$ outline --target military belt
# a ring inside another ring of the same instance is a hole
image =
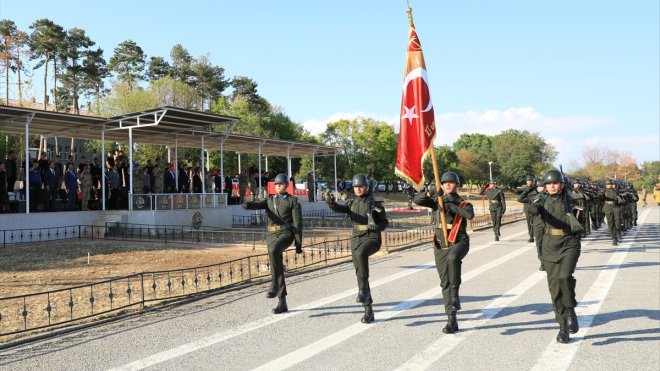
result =
[[[489,200],[491,204],[492,203],[500,203],[500,201],[498,200]]]
[[[606,204],[611,204],[612,205],[616,203],[613,201],[605,201]]]
[[[272,226],[268,226],[267,229],[268,232],[278,232],[286,229],[286,226],[280,225],[270,225]]]
[[[566,236],[571,234],[572,233],[568,230],[558,229],[551,228],[549,228],[545,230],[544,234],[548,235],[559,236]]]
[[[446,229],[449,229],[453,228],[453,224],[451,223],[447,223],[446,225]],[[438,229],[442,229],[442,225],[440,224],[438,224],[437,227]]]
[[[369,230],[369,226],[368,225],[364,225],[356,224],[354,225],[353,226],[353,230],[356,231],[365,231]]]

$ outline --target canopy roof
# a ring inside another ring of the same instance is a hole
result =
[[[219,149],[222,141],[224,150],[245,153],[258,153],[260,143],[262,143],[262,154],[268,156],[297,157],[314,153],[317,155],[332,154],[336,153],[337,147],[302,142],[246,136],[212,131],[214,125],[225,124],[228,132],[239,119],[235,117],[218,115],[166,106],[150,110],[109,118],[95,117],[32,109],[6,106],[0,106],[0,131],[22,134],[25,132],[25,121],[31,118],[29,125],[29,133],[49,137],[68,137],[99,141],[104,127],[106,141],[128,142],[129,128],[131,128],[133,141],[138,143],[175,146],[193,148],[202,148],[201,138],[204,137],[204,147],[211,150]]]

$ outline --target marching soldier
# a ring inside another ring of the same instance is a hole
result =
[[[577,304],[575,297],[575,291],[576,281],[573,275],[580,253],[581,246],[579,235],[583,229],[576,230],[571,222],[572,215],[573,201],[564,188],[562,173],[556,170],[550,170],[545,173],[543,180],[545,184],[547,193],[539,194],[530,207],[530,213],[540,216],[544,224],[544,235],[542,241],[541,256],[545,266],[549,288],[556,320],[561,328],[555,340],[560,343],[569,343],[569,333],[574,334],[579,330],[578,320],[574,309]]]
[[[585,235],[589,235],[589,222],[587,217],[588,211],[586,196],[582,189],[582,185],[581,181],[576,179],[573,183],[573,189],[569,193],[571,197],[574,200],[576,207],[574,210],[574,214],[580,223],[583,227],[585,231]]]
[[[621,234],[619,229],[621,223],[618,208],[618,197],[614,180],[608,180],[605,184],[606,188],[604,195],[604,201],[603,212],[607,220],[607,223],[610,234],[613,241],[612,245],[616,246],[621,238]]]
[[[544,232],[544,224],[542,219],[540,216],[529,213],[533,231],[533,239],[537,248],[537,255],[540,261],[539,271],[545,271],[545,267],[542,258],[541,250],[542,248],[542,240]],[[529,211],[529,207],[539,195],[545,193],[545,185],[542,180],[537,180],[535,190],[525,194],[525,192],[518,198],[518,202],[524,203],[528,208],[528,213]]]
[[[275,314],[280,314],[288,311],[286,300],[287,293],[284,274],[283,252],[294,242],[297,254],[302,254],[302,219],[301,208],[297,197],[287,193],[287,186],[290,180],[286,174],[278,174],[274,179],[276,194],[258,201],[246,201],[241,204],[244,209],[257,210],[266,210],[266,215],[269,220],[267,229],[269,233],[268,238],[268,252],[271,265],[271,274],[272,280],[270,288],[267,293],[268,298],[278,297],[278,305],[271,310]]]
[[[535,236],[533,228],[532,217],[529,213],[529,205],[534,198],[537,193],[536,190],[536,186],[534,183],[534,177],[529,174],[526,178],[526,185],[523,189],[523,191],[519,197],[518,197],[517,201],[523,203],[523,211],[526,217],[528,230],[529,238],[528,242],[534,242],[534,236]],[[526,201],[521,201],[522,198]]]
[[[374,315],[372,307],[373,302],[369,285],[369,274],[368,257],[376,253],[382,245],[381,232],[386,229],[389,223],[382,202],[376,201],[374,196],[369,191],[369,182],[365,174],[356,174],[351,181],[356,197],[345,204],[336,203],[334,196],[330,193],[326,197],[326,202],[333,211],[348,214],[348,218],[353,221],[353,231],[351,241],[351,252],[357,278],[358,288],[358,293],[356,301],[362,303],[365,311],[361,323],[370,323],[374,321]]]
[[[435,261],[440,280],[445,308],[448,320],[443,332],[449,334],[459,331],[456,315],[457,311],[461,309],[459,294],[459,289],[461,282],[461,270],[462,260],[467,254],[469,250],[469,238],[466,232],[467,220],[471,220],[474,216],[473,206],[458,195],[457,190],[460,185],[460,180],[457,174],[453,172],[446,172],[442,176],[440,181],[442,185],[441,195],[443,202],[449,247],[445,245],[442,227],[441,223],[436,223],[434,242],[435,247],[434,252]],[[439,208],[436,192],[432,189],[425,193],[421,193],[415,196],[414,202],[418,205],[431,208],[436,215]],[[438,214],[436,220],[441,220]]]
[[[489,202],[489,207],[493,229],[495,236],[495,241],[499,241],[499,238],[501,235],[500,231],[502,215],[506,212],[506,202],[505,197],[503,193],[497,186],[497,180],[491,180],[490,185],[481,192],[482,196],[484,193]]]

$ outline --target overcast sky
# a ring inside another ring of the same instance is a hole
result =
[[[411,0],[415,22],[425,55],[438,131],[437,144],[451,144],[462,132],[496,134],[510,127],[538,132],[560,151],[556,164],[570,169],[571,158],[580,162],[585,146],[601,146],[632,153],[638,162],[660,160],[660,9],[657,0],[509,1],[467,1]],[[0,18],[13,19],[22,31],[38,18],[48,18],[66,28],[81,27],[105,52],[106,61],[120,42],[132,38],[149,56],[169,57],[170,47],[179,42],[194,56],[208,54],[212,62],[225,68],[227,77],[248,76],[259,82],[259,93],[313,133],[323,132],[327,123],[341,118],[370,117],[391,123],[398,129],[403,66],[408,29],[405,1],[384,0],[284,1],[72,1],[0,1]],[[40,78],[35,74],[33,85],[36,97],[41,98]]]

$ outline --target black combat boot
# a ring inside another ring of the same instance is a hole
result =
[[[633,221],[633,225],[636,226],[637,226],[637,220],[636,219]]]
[[[556,337],[556,341],[559,343],[566,344],[570,341],[568,329],[566,323],[566,319],[565,315],[561,315],[560,322],[560,327],[559,332]]]
[[[366,297],[362,289],[359,289],[356,299],[356,303],[362,303],[366,301]]]
[[[612,244],[613,246],[617,246],[618,244],[618,239],[615,237],[613,240]]]
[[[450,309],[453,311],[457,311],[461,309],[461,306],[459,296],[459,286],[456,286],[452,285],[449,290],[450,296]]]
[[[578,332],[579,328],[578,319],[576,314],[574,308],[567,308],[566,311],[566,322],[567,328],[569,333],[574,334]]]
[[[361,322],[367,324],[372,323],[374,320],[374,313],[371,304],[365,304],[364,307],[365,312],[362,318],[361,317]]]
[[[278,289],[275,285],[271,285],[266,295],[267,298],[275,298],[277,294]]]
[[[364,304],[372,304],[372,300],[369,287],[368,284],[359,289],[358,294],[356,298],[356,302]]]
[[[285,297],[280,297],[278,303],[276,307],[272,309],[272,313],[275,314],[279,314],[283,313],[288,312],[288,309]]]
[[[448,334],[452,334],[458,331],[459,329],[457,322],[456,313],[457,312],[451,311],[452,312],[448,313],[448,318],[446,326],[442,329],[443,333]]]
[[[495,241],[499,241],[499,237],[496,233],[495,237]]]
[[[545,262],[541,261],[539,269],[539,271],[545,271],[545,268],[544,263]]]
[[[529,243],[534,242],[534,238],[530,236],[530,239],[529,237],[528,242],[531,242]]]

